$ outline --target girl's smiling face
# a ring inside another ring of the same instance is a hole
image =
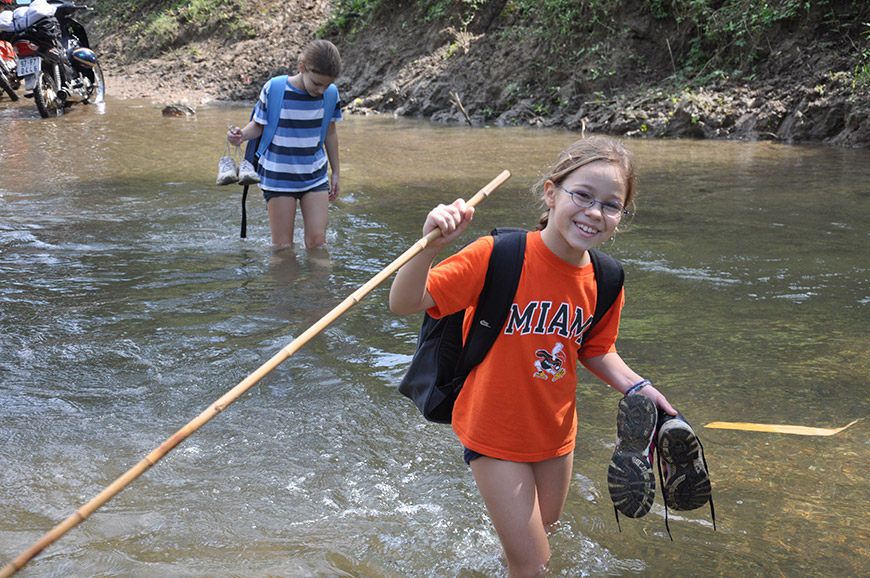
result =
[[[589,263],[586,251],[609,239],[620,222],[621,217],[610,217],[601,212],[601,203],[595,203],[590,207],[578,206],[567,191],[584,193],[603,203],[614,202],[625,204],[627,190],[625,178],[619,165],[606,161],[595,161],[577,168],[567,175],[559,184],[561,188],[549,180],[545,183],[544,200],[549,210],[549,222],[542,232],[542,238],[549,249],[560,258],[569,263],[579,266]]]

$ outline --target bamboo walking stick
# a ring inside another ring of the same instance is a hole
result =
[[[440,236],[440,230],[436,229],[419,240],[390,264],[280,351],[259,368],[230,390],[204,411],[87,503],[0,570],[0,578],[6,578],[15,574],[33,558],[71,529],[86,519],[96,510],[116,495],[195,431],[218,414],[326,327],[342,315],[407,262]],[[475,206],[485,199],[511,176],[509,171],[505,170],[466,202],[469,206]]]

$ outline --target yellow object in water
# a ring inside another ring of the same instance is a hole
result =
[[[823,428],[788,425],[766,424],[738,422],[714,422],[704,425],[708,428],[728,429],[750,431],[791,434],[795,435],[816,436],[832,436],[855,424],[863,418],[858,418],[845,426],[838,428]]]

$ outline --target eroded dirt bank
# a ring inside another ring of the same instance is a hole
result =
[[[498,1],[463,29],[421,20],[412,6],[382,14],[354,33],[325,25],[333,5],[326,0],[234,0],[242,9],[235,18],[245,26],[233,28],[223,21],[210,28],[180,28],[172,47],[156,56],[131,41],[129,30],[97,11],[92,17],[99,52],[104,63],[109,94],[118,97],[144,97],[162,103],[181,101],[201,106],[215,100],[253,100],[263,81],[292,67],[301,47],[318,33],[334,41],[342,52],[344,71],[338,82],[346,112],[383,113],[425,117],[438,121],[480,124],[532,124],[647,138],[678,137],[817,142],[843,146],[870,147],[870,83],[855,82],[865,45],[870,51],[870,35],[808,26],[795,30],[786,26],[765,38],[766,46],[751,75],[711,71],[690,83],[676,81],[681,32],[677,23],[645,15],[640,0],[627,0],[621,32],[604,59],[554,60],[553,50],[527,42],[523,26],[541,24],[520,22]],[[589,69],[598,61],[606,67],[606,75]]]

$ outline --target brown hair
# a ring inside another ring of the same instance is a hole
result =
[[[341,60],[339,52],[337,48],[332,42],[322,39],[317,39],[312,41],[304,47],[299,58],[299,62],[305,66],[310,72],[323,75],[335,79],[340,75],[341,69]]]
[[[633,154],[619,141],[612,137],[596,135],[576,141],[563,150],[547,174],[536,183],[532,189],[538,199],[543,201],[546,181],[550,180],[558,184],[578,168],[597,161],[612,163],[622,169],[626,187],[625,208],[631,207],[636,193],[636,170]],[[546,227],[549,215],[549,208],[541,216],[537,229],[541,230]]]

